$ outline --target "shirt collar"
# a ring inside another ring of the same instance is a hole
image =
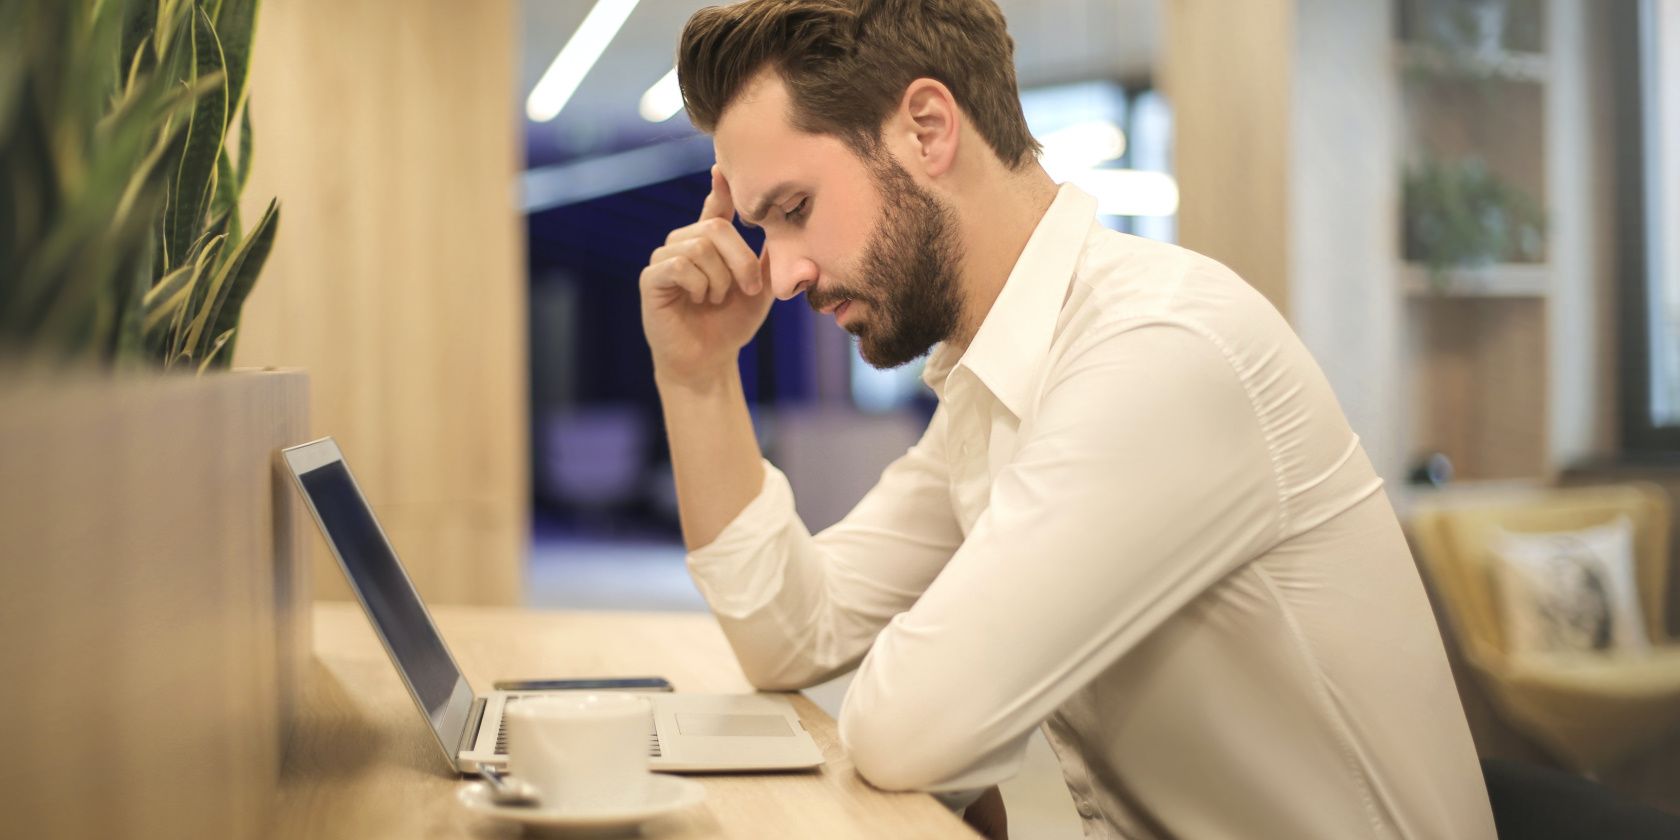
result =
[[[956,367],[967,368],[1017,417],[1022,416],[1040,379],[1057,320],[1085,240],[1095,219],[1097,203],[1093,197],[1071,184],[1063,184],[1034,230],[966,352],[942,343],[933,351],[923,373],[923,380],[943,399],[945,382]]]

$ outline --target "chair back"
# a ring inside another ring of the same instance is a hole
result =
[[[1506,495],[1433,501],[1420,505],[1410,523],[1421,560],[1454,630],[1472,661],[1485,667],[1489,657],[1502,658],[1510,653],[1498,604],[1490,561],[1491,544],[1500,532],[1552,532],[1577,530],[1605,524],[1625,514],[1634,528],[1636,574],[1641,608],[1652,643],[1665,640],[1665,599],[1669,561],[1669,502],[1665,490],[1648,482],[1608,486],[1527,490]]]

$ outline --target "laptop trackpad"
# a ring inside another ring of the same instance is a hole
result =
[[[677,713],[675,717],[680,734],[684,736],[733,736],[790,737],[794,735],[785,718],[779,715],[741,714]]]

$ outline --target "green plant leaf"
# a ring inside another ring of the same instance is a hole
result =
[[[215,317],[230,288],[230,278],[235,276],[250,249],[252,241],[248,240],[211,275],[213,279],[208,284],[198,284],[188,303],[188,309],[191,315],[179,344],[180,350],[195,355],[216,331],[209,329],[216,325]],[[270,210],[252,233],[253,240],[268,221],[275,205],[271,201]]]
[[[228,134],[235,116],[249,126],[247,70],[257,0],[0,0],[0,215],[0,353],[23,352],[50,363],[84,360],[125,368],[145,361],[169,367],[191,361],[201,370],[229,364],[240,308],[270,250],[278,213],[265,214],[261,244],[241,235],[237,198],[249,164],[248,135],[232,149]],[[219,35],[234,33],[233,60]]]
[[[212,192],[216,163],[224,141],[228,112],[228,97],[222,52],[212,23],[202,10],[195,7],[193,13],[194,80],[220,79],[214,88],[200,100],[193,114],[177,172],[170,209],[169,251],[171,255],[184,254],[197,234],[206,214]]]
[[[182,88],[160,90],[156,96],[141,96],[134,108],[136,126],[128,130],[142,133],[156,131],[158,136],[151,149],[135,168],[119,203],[119,214],[126,213],[136,200],[139,190],[151,181],[152,173],[173,146],[177,138],[173,131],[181,126],[173,118],[189,113],[202,89]],[[120,102],[118,114],[123,113],[124,104]]]
[[[220,352],[236,333],[236,328],[230,328],[218,336],[203,356],[196,371],[200,376],[217,361]],[[218,367],[224,368],[228,367],[228,361],[223,361]],[[231,347],[225,357],[231,359]]]
[[[94,308],[101,296],[119,302],[127,292],[123,267],[143,242],[161,198],[163,179],[155,176],[156,154],[149,154],[160,121],[167,123],[176,108],[190,109],[192,91],[175,91],[160,82],[120,95],[107,113],[79,112],[76,103],[60,105],[72,113],[50,112],[31,117],[37,133],[47,130],[38,120],[59,126],[51,139],[38,138],[58,159],[82,154],[80,162],[61,160],[55,168],[60,177],[56,183],[37,182],[37,187],[51,192],[34,201],[45,218],[39,235],[30,235],[30,255],[14,260],[19,282],[0,309],[26,319],[22,333],[45,337],[43,343],[55,343],[82,330],[86,324],[117,326],[118,304],[112,303],[103,310],[113,317],[108,323]],[[104,30],[91,36],[89,48],[108,57],[115,68],[117,18],[103,21]],[[97,81],[95,73],[79,83],[93,86],[85,92],[105,102],[107,87],[116,84],[116,75]],[[82,144],[57,142],[79,122],[88,139]],[[96,339],[108,353],[116,344],[107,335]],[[82,61],[74,50],[64,61]]]
[[[142,366],[145,360],[144,301],[152,282],[152,260],[151,249],[155,247],[155,240],[146,238],[126,269],[129,279],[128,295],[124,302],[113,352],[113,361],[119,369],[130,369]]]
[[[195,272],[195,265],[183,265],[169,273],[146,294],[143,307],[142,334],[148,335],[155,331],[167,320],[172,320],[176,312],[189,295]]]
[[[229,88],[229,101],[230,113],[240,107],[246,99],[249,64],[260,0],[219,0],[219,10],[213,17],[215,28],[223,49]]]
[[[129,124],[119,124],[120,131],[104,134],[102,118],[121,89],[123,66],[119,61],[126,8],[83,0],[51,3],[0,3],[0,206],[0,342],[54,360],[107,360],[118,344],[125,303],[133,294],[133,265],[143,247],[144,222],[115,212],[122,186],[133,176],[134,161],[143,156],[145,134]]]
[[[158,26],[153,35],[153,41],[159,74],[166,82],[191,84],[193,78],[194,57],[192,17],[181,13],[192,5],[183,6],[173,0],[160,0],[157,19]],[[168,37],[160,37],[160,33],[166,33]]]
[[[1542,258],[1545,226],[1544,212],[1537,201],[1519,187],[1499,177],[1483,160],[1474,157],[1446,160],[1426,156],[1407,170],[1403,184],[1404,251],[1407,259],[1425,263],[1435,286],[1444,288],[1449,270],[1512,260]]]
[[[185,345],[184,334],[188,325],[187,316],[189,304],[185,302],[180,306],[176,307],[168,328],[163,334],[164,338],[158,350],[158,354],[153,357],[160,360],[166,370],[171,368],[175,360],[182,355]],[[196,291],[202,283],[193,283],[189,285]],[[188,299],[189,303],[191,299],[190,293]]]
[[[174,3],[170,0],[159,0],[158,27],[153,42],[157,47],[157,77],[163,85],[190,91],[197,90],[191,18],[173,14]],[[158,251],[158,271],[160,275],[182,260],[182,254],[172,249],[172,209],[176,203],[175,181],[187,139],[187,128],[191,118],[191,109],[184,115],[173,115],[164,124],[163,133],[171,138],[162,157],[171,177],[167,181],[163,207],[158,220],[158,236],[163,245]]]
[[[196,260],[197,257],[209,243],[219,237],[223,237],[227,234],[231,221],[229,214],[223,212],[215,216],[188,252],[188,259]]]
[[[149,48],[152,36],[157,24],[157,0],[130,0],[123,3],[124,23],[119,58],[122,67],[131,68],[127,82],[130,86],[136,76],[135,70],[148,65],[147,59],[155,60],[155,56]]]
[[[210,206],[210,213],[213,219],[231,213],[237,216],[237,205],[239,194],[237,182],[237,175],[231,162],[228,148],[224,146],[217,162],[215,194]]]
[[[7,4],[0,7],[0,139],[9,137],[21,103],[26,76],[26,54],[24,18],[22,4]],[[0,149],[4,149],[4,144],[0,142]]]
[[[201,335],[215,335],[232,329],[238,325],[241,308],[261,271],[271,249],[279,224],[279,210],[277,200],[272,200],[236,256],[223,268],[224,280],[219,274],[217,294],[213,305],[209,310],[208,326],[212,328]],[[206,348],[201,348],[201,355]]]
[[[248,180],[251,167],[251,161],[253,142],[251,115],[251,101],[248,97],[244,102],[241,112],[240,142],[237,163],[237,194],[242,194]]]
[[[189,21],[189,12],[197,7],[194,0],[157,0],[157,29],[165,31],[176,31]],[[167,58],[170,52],[183,45],[174,39],[159,43],[158,55],[160,59]]]
[[[151,51],[147,47],[150,42],[149,34],[135,51],[129,61],[127,74],[124,80],[122,92],[125,96],[132,93],[136,84],[142,79],[148,66],[148,59],[151,55]]]
[[[225,237],[219,237],[210,241],[193,263],[181,266],[161,280],[146,296],[144,330],[148,334],[159,328],[167,319],[173,323],[192,295],[195,288],[213,274],[213,269],[218,253],[225,244]]]

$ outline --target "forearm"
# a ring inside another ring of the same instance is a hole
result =
[[[702,380],[677,382],[656,376],[670,448],[684,542],[690,551],[711,543],[760,492],[764,475],[761,458],[738,370],[734,366]]]
[[[659,377],[671,443],[690,570],[755,687],[778,690],[806,686],[856,664],[884,624],[913,603],[963,540],[952,512],[941,446],[945,436],[942,412],[938,412],[921,442],[885,469],[879,482],[842,522],[813,537],[798,516],[786,477],[759,457],[737,374],[699,386],[691,378]]]

